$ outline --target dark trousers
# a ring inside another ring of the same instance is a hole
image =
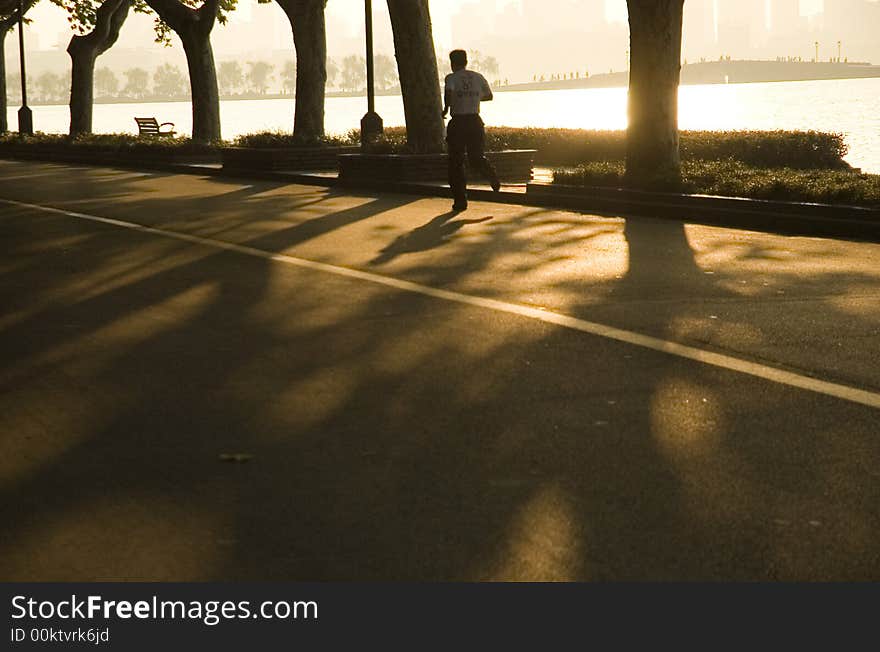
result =
[[[478,171],[491,182],[497,179],[496,171],[485,155],[485,136],[484,123],[478,114],[453,116],[447,127],[448,161],[448,178],[456,203],[466,202],[466,188],[467,180],[465,168],[465,160],[467,156],[470,168]]]

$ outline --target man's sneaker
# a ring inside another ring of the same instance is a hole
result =
[[[452,210],[455,212],[462,212],[468,209],[468,205],[466,201],[462,202],[463,201],[456,201],[453,205]]]
[[[491,180],[491,186],[492,190],[496,193],[500,191],[501,185],[500,180],[496,177]]]

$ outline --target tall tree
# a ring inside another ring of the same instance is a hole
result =
[[[115,43],[131,6],[131,0],[53,0],[53,3],[63,8],[68,12],[71,25],[76,32],[71,39],[67,49],[72,61],[70,99],[70,127],[69,132],[71,136],[91,133],[92,127],[95,64],[97,58]]]
[[[0,0],[0,133],[8,132],[7,109],[7,96],[5,50],[5,40],[9,31],[19,23],[19,5],[18,0]],[[25,16],[37,0],[26,0],[23,7]]]
[[[294,129],[294,135],[307,140],[320,139],[324,134],[325,97],[327,76],[326,63],[327,57],[325,15],[326,0],[276,0],[287,16],[291,26],[296,54],[296,79]]]
[[[100,97],[111,97],[116,95],[118,91],[119,85],[118,79],[115,73],[110,69],[106,67],[102,67],[95,70],[95,90]]]
[[[357,91],[363,88],[366,80],[366,74],[365,70],[366,64],[364,57],[356,55],[349,55],[343,59],[341,75],[342,79],[342,88],[346,91]]]
[[[272,76],[271,74],[274,66],[264,61],[248,62],[248,69],[247,77],[251,90],[259,94],[265,94],[269,82]]]
[[[7,89],[9,103],[14,105],[21,103],[21,77],[20,72],[16,71],[8,74],[7,81],[8,82]]]
[[[236,0],[144,0],[160,17],[160,38],[167,38],[169,29],[180,38],[187,60],[192,100],[193,128],[192,137],[195,142],[208,143],[221,139],[221,131],[218,83],[210,37],[212,29],[217,22],[225,23],[226,13],[234,8]]]
[[[415,152],[438,152],[443,150],[444,133],[441,100],[436,57],[434,46],[428,0],[387,0],[392,25],[397,63],[404,105],[408,145]]]
[[[339,74],[339,67],[333,59],[328,57],[326,64],[327,86],[333,87],[336,79]]]
[[[653,180],[675,180],[680,178],[680,166],[678,120],[678,92],[680,77],[683,12],[684,0],[627,0],[630,30],[631,56],[629,90],[629,117],[626,172],[628,182],[633,185],[643,185]]]
[[[176,98],[185,94],[186,90],[186,80],[184,76],[177,67],[169,63],[166,63],[159,66],[154,73],[153,78],[153,88],[156,95],[167,98]]]
[[[494,56],[485,56],[480,58],[478,70],[487,77],[491,81],[497,81],[500,74],[500,66],[497,60]]]
[[[238,61],[233,60],[219,63],[218,76],[219,87],[222,93],[229,95],[237,92],[242,88],[244,77],[242,69]]]
[[[38,93],[38,99],[44,103],[51,104],[63,102],[68,88],[70,79],[67,71],[61,74],[57,74],[50,71],[45,71],[36,78],[36,86]]]
[[[126,83],[122,92],[124,96],[136,99],[141,99],[147,95],[149,84],[149,75],[148,71],[142,68],[136,67],[125,71]]]
[[[288,60],[285,63],[281,71],[282,88],[284,93],[291,94],[295,94],[296,84],[296,65],[295,61]]]
[[[374,75],[376,86],[381,90],[386,90],[394,86],[398,81],[397,71],[394,60],[386,54],[380,54],[375,56],[374,63]]]

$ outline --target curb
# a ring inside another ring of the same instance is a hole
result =
[[[855,206],[789,202],[740,198],[664,193],[611,188],[566,186],[549,184],[532,183],[527,186],[527,204],[532,205],[555,206],[608,213],[682,220],[717,226],[725,226],[793,235],[828,236],[880,241],[880,210]]]
[[[469,199],[497,203],[572,209],[619,217],[642,217],[671,219],[709,225],[791,235],[845,238],[880,242],[880,210],[864,207],[651,192],[613,188],[569,186],[541,183],[528,183],[526,193],[484,190],[468,190]],[[122,169],[147,170],[218,177],[268,181],[361,191],[384,192],[430,197],[452,198],[450,188],[412,182],[373,182],[341,183],[338,178],[300,172],[283,172],[268,170],[228,170],[194,164],[172,163],[122,163],[110,165],[87,160],[60,161],[34,157],[5,156],[0,151],[0,158],[66,164],[112,167]]]

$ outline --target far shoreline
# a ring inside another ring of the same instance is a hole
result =
[[[867,63],[834,63],[755,61],[718,61],[687,64],[682,67],[681,86],[766,84],[875,79],[880,79],[880,66]],[[628,71],[597,74],[586,78],[579,78],[517,83],[492,87],[495,92],[518,92],[626,88],[628,84]],[[94,105],[119,105],[191,102],[189,94],[173,97],[121,98],[95,98]],[[236,95],[221,95],[220,100],[226,102],[272,100],[295,100],[295,95],[281,93],[269,94],[248,93]],[[366,90],[356,91],[331,91],[326,93],[326,99],[347,98],[366,98]],[[377,97],[400,97],[400,92],[398,88],[375,91]],[[67,106],[67,103],[29,102],[29,106]],[[9,110],[21,105],[8,103]]]

